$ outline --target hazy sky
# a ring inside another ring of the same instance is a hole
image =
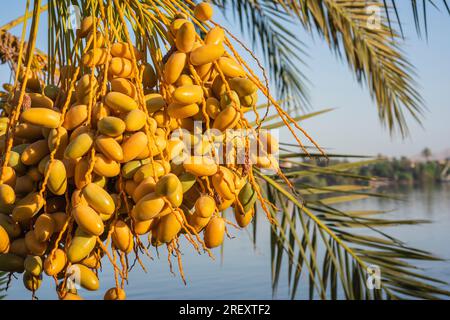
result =
[[[298,35],[307,46],[309,57],[305,57],[306,64],[304,72],[312,83],[310,87],[311,105],[315,110],[332,107],[337,109],[332,112],[307,121],[303,125],[322,146],[330,148],[335,152],[374,155],[381,153],[388,155],[415,155],[427,146],[437,152],[450,148],[450,28],[450,16],[445,12],[438,12],[431,8],[429,10],[429,40],[419,39],[415,32],[409,1],[400,1],[406,39],[402,48],[411,63],[415,66],[418,77],[419,88],[428,109],[425,114],[422,127],[410,121],[411,136],[405,140],[398,136],[391,137],[378,121],[377,112],[368,91],[356,82],[353,75],[345,63],[339,60],[317,36],[313,38],[299,27]],[[26,1],[20,0],[10,4],[7,10],[3,9],[0,18],[0,26],[23,14]],[[38,47],[45,50],[47,41],[47,15],[44,13],[37,43]],[[232,22],[216,16],[218,20],[232,31],[245,40],[245,36],[241,35]],[[9,81],[8,67],[0,66],[0,83]],[[20,28],[16,28],[11,31],[20,36]]]

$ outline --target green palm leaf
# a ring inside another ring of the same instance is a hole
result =
[[[413,69],[400,50],[396,33],[385,24],[384,17],[380,16],[380,21],[373,21],[373,9],[382,5],[377,1],[353,1],[331,0],[307,1],[283,1],[279,1],[293,10],[306,28],[315,28],[320,35],[325,39],[332,49],[341,54],[345,55],[347,62],[354,72],[359,82],[365,82],[378,106],[380,120],[393,132],[397,128],[403,136],[408,133],[406,124],[405,111],[418,121],[422,107],[422,100],[415,88]]]
[[[450,15],[450,8],[448,4],[447,0],[442,0],[438,1],[432,0],[421,0],[423,1],[412,0],[410,4],[417,33],[420,37],[422,34],[422,29],[424,29],[424,33],[427,38],[428,36],[428,19],[427,15],[428,11],[428,7],[438,10],[446,10]],[[401,22],[398,6],[399,0],[383,0],[384,5],[390,29],[392,26],[392,19],[390,11],[394,11],[395,19],[399,27],[401,34],[404,35],[402,27],[402,20]]]
[[[301,262],[295,268],[300,271],[306,262],[305,257],[308,253],[310,257],[310,263],[306,266],[309,271],[307,277],[309,284],[311,298],[328,297],[340,297],[332,292],[338,286],[347,299],[373,299],[381,297],[392,299],[408,298],[433,299],[450,295],[450,293],[435,284],[442,284],[442,281],[427,277],[419,272],[408,261],[419,259],[424,260],[440,260],[430,253],[406,246],[401,242],[381,233],[376,236],[370,236],[356,233],[347,229],[361,228],[366,230],[370,228],[377,228],[395,225],[405,225],[421,223],[426,221],[410,220],[391,220],[379,218],[367,218],[365,214],[361,215],[337,215],[335,210],[329,208],[327,204],[336,202],[332,196],[326,197],[321,201],[310,205],[308,201],[303,202],[283,186],[281,181],[273,177],[266,176],[260,172],[259,176],[266,182],[267,193],[273,195],[267,199],[281,199],[275,203],[282,210],[272,217],[285,226],[284,220],[288,221],[289,228],[299,237],[303,236],[310,245],[300,250],[305,240],[297,242],[293,245],[287,241],[285,236],[279,236],[276,240],[278,245],[273,252],[272,258],[280,260],[280,251],[289,256],[291,260]],[[381,271],[381,288],[377,291],[366,290],[367,267],[371,265],[377,265]],[[294,298],[301,273],[297,272],[292,280],[291,294]],[[297,206],[295,217],[293,210],[281,205],[281,201],[292,201]],[[294,228],[294,221],[301,221],[301,219],[312,222],[311,226],[300,223],[300,228]],[[340,197],[340,201],[354,201],[354,196]],[[327,281],[330,281],[328,291],[324,292]],[[332,277],[328,274],[331,270],[336,274]],[[314,231],[317,227],[320,237]],[[280,250],[280,241],[284,244]],[[320,267],[317,261],[323,261]]]

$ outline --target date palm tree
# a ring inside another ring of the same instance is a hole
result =
[[[295,297],[302,280],[307,281],[309,298],[386,299],[417,298],[431,299],[449,296],[445,283],[420,273],[410,261],[419,260],[440,260],[431,253],[411,247],[381,231],[381,227],[396,225],[410,225],[424,222],[413,220],[391,220],[379,217],[383,212],[368,211],[350,212],[337,209],[334,204],[372,197],[386,197],[359,185],[337,185],[321,186],[305,183],[302,178],[323,175],[331,175],[369,181],[375,177],[359,176],[352,173],[352,168],[379,160],[364,159],[354,162],[328,166],[302,159],[320,154],[300,152],[298,147],[283,142],[281,155],[283,171],[296,188],[289,188],[283,179],[255,170],[267,199],[275,205],[270,208],[271,219],[271,250],[274,291],[277,287],[282,266],[286,265],[291,296]],[[365,84],[377,105],[380,121],[393,133],[408,134],[406,114],[419,121],[423,106],[422,98],[416,88],[413,67],[401,52],[402,27],[396,0],[349,1],[341,0],[212,0],[225,16],[234,17],[249,42],[261,55],[277,99],[284,100],[284,107],[289,110],[297,110],[300,114],[293,120],[302,121],[326,111],[301,114],[308,106],[308,91],[302,69],[306,57],[304,43],[295,35],[299,27],[312,34],[317,33],[350,67],[359,83]],[[84,15],[101,0],[48,1],[48,6],[40,8],[40,1],[36,1],[32,17],[34,24],[41,12],[48,9],[49,39],[45,67],[51,74],[66,62],[74,43],[75,33],[64,22],[68,17],[70,5],[78,5]],[[171,10],[166,1],[131,0],[122,2],[122,9],[134,32],[136,40],[166,52],[160,38],[158,22],[150,19],[144,14],[162,9]],[[422,6],[416,1],[411,1],[413,16],[419,33],[427,30],[426,11],[430,6],[448,10],[446,1],[423,1]],[[379,289],[371,290],[366,282],[374,264],[380,269],[381,280]],[[285,125],[272,115],[265,118],[264,128],[271,129]],[[0,45],[0,58],[14,65],[13,55],[4,53],[11,47]],[[192,1],[170,0],[171,5],[181,8],[192,5]],[[122,28],[117,12],[110,12],[120,32]],[[144,34],[136,21],[138,15],[146,25]],[[326,154],[329,158],[347,156],[336,154]],[[4,34],[13,23],[1,29]],[[379,12],[379,17],[374,17],[374,12]],[[51,83],[54,79],[50,77],[47,81]]]

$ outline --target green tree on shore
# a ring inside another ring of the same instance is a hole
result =
[[[421,155],[422,153],[422,155],[426,160],[428,162],[430,158],[432,155],[432,154],[431,150],[427,147],[422,151]]]

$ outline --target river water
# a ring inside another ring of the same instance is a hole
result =
[[[170,271],[165,250],[161,250],[159,259],[155,256],[153,260],[143,257],[147,270],[146,274],[137,264],[129,276],[129,283],[125,288],[129,299],[285,299],[289,299],[286,271],[281,274],[279,286],[275,296],[272,293],[269,225],[261,214],[258,220],[256,247],[254,247],[249,230],[232,230],[233,239],[227,239],[223,248],[223,259],[219,248],[214,250],[215,260],[211,260],[207,255],[199,255],[184,243],[183,262],[187,285],[184,285],[177,271],[176,261],[172,260],[176,277]],[[445,259],[450,259],[450,184],[416,189],[410,188],[386,190],[390,193],[400,193],[406,201],[397,201],[373,198],[340,205],[340,209],[353,210],[396,210],[386,216],[398,219],[430,219],[432,223],[415,226],[387,227],[383,230],[409,244],[432,252]],[[416,266],[422,267],[425,274],[450,282],[450,261],[442,262],[415,262]],[[109,266],[105,266],[100,278],[101,288],[97,293],[80,290],[80,295],[88,299],[101,299],[106,289],[115,286],[112,270]],[[24,289],[20,278],[13,281],[7,293],[7,299],[29,299],[31,294]],[[54,281],[45,276],[43,283],[36,296],[40,299],[55,299]],[[307,298],[307,285],[299,288],[298,299]]]

